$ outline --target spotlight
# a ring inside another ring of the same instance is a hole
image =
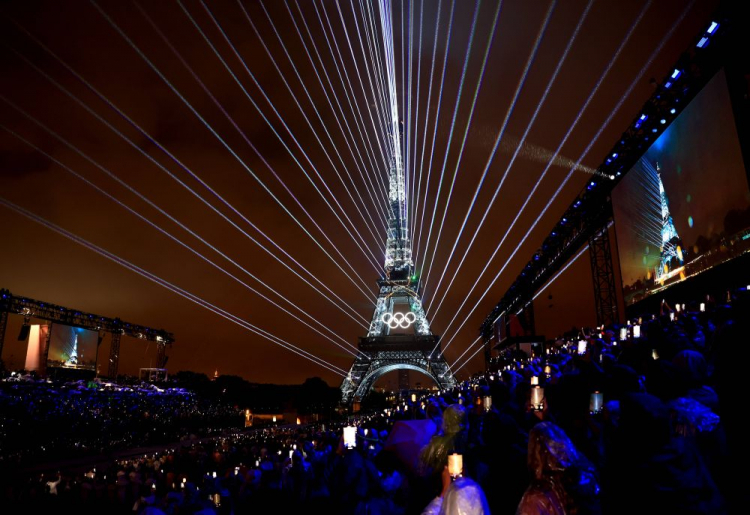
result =
[[[677,69],[675,69],[672,74],[671,77],[673,80],[676,80],[681,76],[682,72],[681,70]]]
[[[703,48],[707,45],[708,41],[708,37],[703,36],[699,41],[696,46],[699,48]]]
[[[655,129],[654,127],[652,130],[653,133],[656,133],[657,131],[656,127]]]
[[[707,34],[714,34],[717,29],[718,29],[719,25],[717,22],[713,22],[713,20],[707,32],[709,33]]]
[[[666,119],[663,119],[663,117],[660,121],[660,123],[663,124],[661,125],[666,124]]]
[[[674,114],[676,113],[676,109],[674,108],[673,107],[670,111],[670,114]]]

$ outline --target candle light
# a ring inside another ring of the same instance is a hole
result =
[[[590,399],[590,413],[595,414],[601,413],[603,404],[603,393],[596,391],[591,394]]]
[[[292,448],[290,451],[289,449],[289,458],[291,459],[293,457],[294,451]]]
[[[627,339],[627,327],[621,327],[619,332],[620,340],[624,341],[625,340]]]
[[[551,367],[550,365],[546,365],[544,369],[544,373],[548,375],[552,374],[551,373]]]
[[[416,402],[417,398],[416,394],[412,393],[414,394],[411,394],[411,400],[412,402]]]
[[[640,325],[634,325],[633,328],[633,337],[636,338],[640,338],[641,334],[641,329]]]
[[[701,312],[705,312],[705,303],[700,303],[700,310]]]
[[[669,313],[670,321],[674,321],[675,315],[674,311]]]
[[[272,420],[274,424],[275,423],[277,422],[277,417],[275,416],[274,415]]]
[[[212,473],[212,477],[215,478],[217,477],[217,473],[215,471]]]
[[[579,340],[577,346],[577,350],[579,355],[582,355],[586,353],[587,345],[587,344],[586,340]]]
[[[489,411],[491,409],[492,403],[492,397],[490,396],[485,396],[483,399],[483,406],[485,411]]]
[[[539,380],[538,376],[532,376],[530,381],[531,381],[530,383],[532,386],[539,385]]]
[[[454,479],[461,476],[463,471],[463,462],[461,454],[454,453],[448,456],[448,467],[450,476]]]
[[[533,410],[538,411],[543,410],[544,404],[544,389],[540,386],[536,386],[531,389],[531,406]]]

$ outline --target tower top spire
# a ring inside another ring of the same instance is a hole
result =
[[[405,182],[403,166],[400,153],[394,151],[392,164],[389,173],[389,216],[386,243],[386,257],[384,266],[386,277],[392,280],[407,280],[411,275],[413,267],[411,243],[408,233],[407,213],[405,199]],[[399,127],[394,123],[394,147],[400,143]]]

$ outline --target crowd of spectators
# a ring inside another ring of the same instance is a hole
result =
[[[13,373],[0,382],[0,466],[4,469],[11,467],[26,467],[37,462],[59,461],[89,455],[107,454],[119,450],[175,442],[187,435],[205,436],[242,427],[243,418],[236,407],[199,396],[182,388],[161,388],[150,383],[130,382],[77,381],[71,382],[40,379],[31,374]]]
[[[741,376],[746,365],[749,307],[740,298],[730,304],[700,308],[698,304],[673,308],[665,304],[660,312],[631,319],[622,339],[620,326],[582,331],[578,338],[549,345],[539,356],[525,356],[508,351],[496,363],[496,367],[459,384],[455,389],[406,395],[388,408],[325,424],[257,429],[171,447],[161,452],[112,463],[103,469],[24,476],[22,481],[5,482],[5,499],[44,509],[70,508],[67,512],[173,514],[212,513],[292,513],[304,509],[316,513],[373,513],[617,514],[644,513],[715,514],[743,511],[749,504],[743,476],[733,464],[744,465],[748,452],[743,446]],[[345,445],[342,428],[356,426],[356,445]],[[462,456],[458,470],[455,466],[454,455]]]

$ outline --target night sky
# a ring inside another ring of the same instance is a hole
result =
[[[383,211],[387,176],[381,147],[389,141],[378,116],[384,106],[379,72],[384,49],[377,3],[318,1],[213,2],[25,1],[3,2],[0,22],[0,196],[180,288],[345,370],[353,357],[252,291],[250,286],[325,333],[328,328],[352,345],[367,331],[345,313],[370,319],[384,255]],[[410,203],[410,216],[417,212],[417,268],[426,284],[425,303],[431,316],[483,217],[487,216],[431,326],[446,342],[467,319],[445,353],[450,364],[478,337],[478,327],[590,175],[577,169],[519,248],[519,243],[571,171],[562,158],[555,160],[484,273],[480,275],[635,21],[640,20],[559,152],[561,157],[594,169],[654,90],[650,78],[660,80],[696,34],[708,24],[717,2],[593,0],[574,42],[494,202],[492,198],[589,2],[505,0],[502,5],[463,150],[462,144],[498,3],[456,0],[443,85],[440,91],[451,1],[392,2],[396,88],[407,141],[406,168],[411,184],[421,184],[421,198]],[[337,386],[341,378],[1,205],[0,285],[17,294],[171,331],[177,341],[168,351],[168,369],[239,375],[256,382],[297,383],[316,375]],[[551,337],[575,324],[592,323],[594,315],[588,257],[584,255],[543,294],[547,312],[537,312],[538,332]],[[155,345],[124,338],[119,371],[132,374],[155,361]],[[22,319],[12,316],[2,358],[12,367],[22,367],[24,345],[15,340]],[[449,256],[506,116],[505,131],[450,263]],[[96,189],[93,184],[226,270],[221,272]],[[326,294],[326,299],[250,240],[251,236]],[[514,105],[512,101],[548,12],[548,24]],[[431,97],[427,103],[438,9],[440,14]],[[580,298],[581,309],[561,315],[561,304]],[[459,102],[457,98],[469,39],[472,43]],[[367,13],[373,13],[375,32],[368,40],[365,32]],[[482,368],[481,352],[459,374]],[[100,346],[100,365],[109,353],[109,338]],[[434,224],[426,252],[425,245],[435,207]],[[98,120],[61,87],[104,120]],[[309,318],[264,285],[309,314]],[[224,217],[189,192],[189,187]],[[495,275],[506,267],[485,295]]]

